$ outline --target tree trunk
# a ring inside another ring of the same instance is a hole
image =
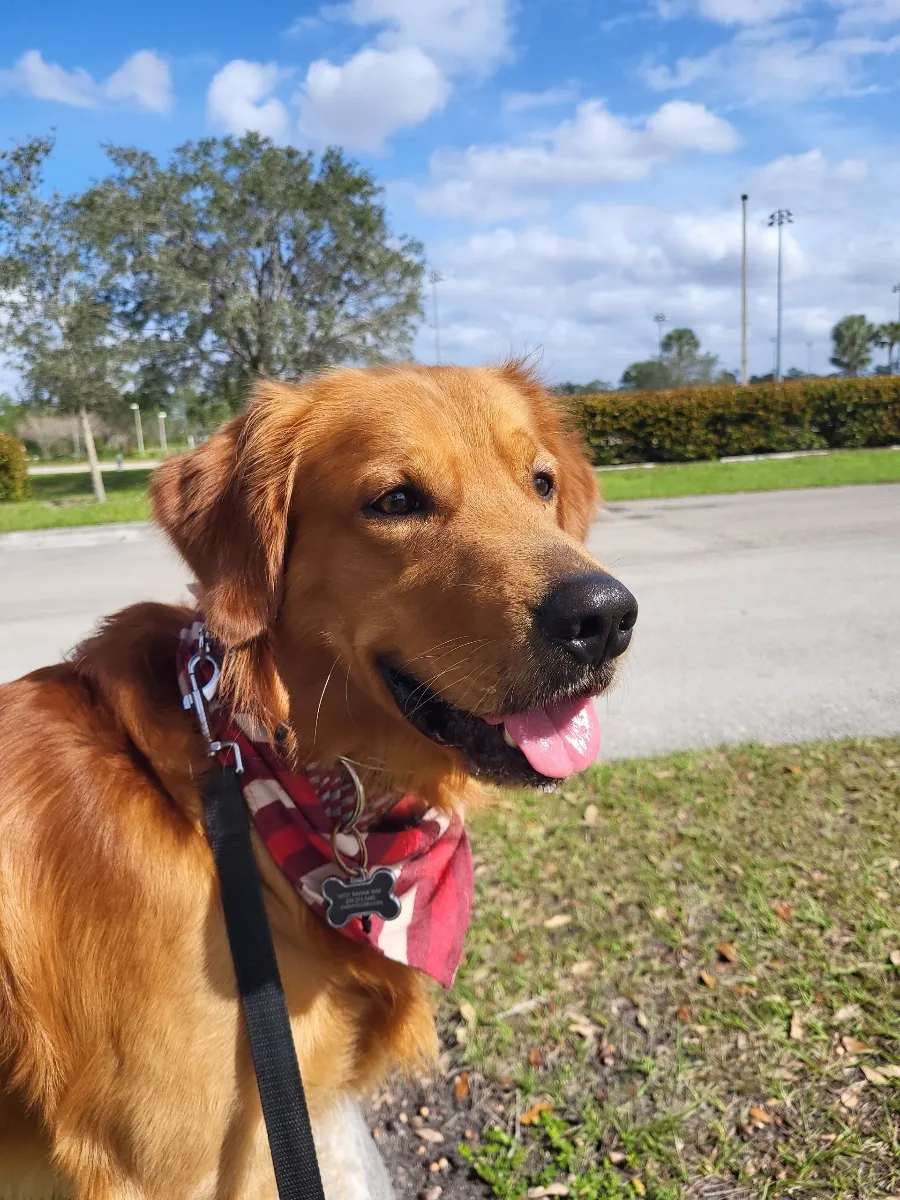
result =
[[[79,417],[89,464],[95,500],[99,502],[106,502],[106,494],[99,462],[97,456],[88,414],[85,407],[81,406],[79,410]]]

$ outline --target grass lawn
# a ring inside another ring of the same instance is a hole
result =
[[[747,747],[602,766],[553,795],[506,795],[471,822],[477,881],[475,916],[458,982],[441,1007],[449,1104],[445,1132],[499,1198],[569,1194],[587,1200],[675,1200],[767,1200],[785,1196],[877,1200],[900,1190],[900,738],[779,748]],[[444,1195],[469,1195],[451,1164]]]
[[[680,465],[661,465],[652,469],[640,468],[618,471],[598,471],[598,478],[605,499],[611,502],[666,497],[894,482],[900,482],[900,451],[884,450],[856,450],[830,453],[826,456],[733,463],[708,462]]]
[[[0,504],[0,532],[145,520],[150,516],[145,492],[151,471],[130,470],[121,472],[104,472],[103,477],[108,499],[105,505],[94,503],[89,473],[31,476],[32,500]]]
[[[841,451],[822,457],[743,463],[707,462],[683,465],[663,465],[655,468],[597,472],[604,498],[611,502],[651,498],[900,481],[900,451]],[[105,506],[93,503],[89,474],[32,476],[33,500],[0,504],[0,532],[93,524],[146,520],[150,514],[144,493],[151,471],[134,470],[103,473],[109,500]]]

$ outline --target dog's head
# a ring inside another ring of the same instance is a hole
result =
[[[461,773],[507,783],[547,782],[585,768],[597,753],[599,734],[591,700],[610,686],[636,620],[636,601],[582,547],[597,501],[593,474],[552,399],[526,371],[512,365],[491,369],[401,367],[336,371],[304,385],[261,384],[248,409],[197,450],[164,463],[151,487],[156,517],[196,574],[209,628],[242,667],[241,686],[252,691],[254,670],[273,670],[283,689],[301,760],[345,756],[387,772],[392,781],[414,786]]]

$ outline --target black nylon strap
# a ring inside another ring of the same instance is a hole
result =
[[[208,775],[203,790],[207,834],[217,866],[226,927],[248,1034],[273,1164],[279,1200],[325,1200],[306,1101],[271,934],[252,847],[249,821],[235,767],[227,766]]]

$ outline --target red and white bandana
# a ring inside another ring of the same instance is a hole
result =
[[[373,914],[368,933],[357,916],[337,932],[355,942],[369,945],[388,958],[423,971],[447,988],[454,982],[472,909],[473,877],[469,843],[461,817],[432,809],[423,813],[416,797],[388,793],[368,798],[356,829],[365,844],[370,868],[390,867],[396,876],[394,892],[401,906],[400,916],[389,922]],[[243,715],[232,713],[213,698],[207,705],[217,739],[238,743],[245,768],[239,779],[254,826],[277,865],[311,909],[324,920],[326,907],[321,884],[330,877],[347,878],[334,859],[331,841],[333,828],[349,822],[357,804],[355,784],[340,764],[309,763],[300,773],[288,770],[276,746]],[[182,631],[177,656],[178,683],[184,697],[192,692],[186,664],[198,650],[203,622],[199,619]],[[336,836],[338,850],[349,863],[356,860],[359,850],[356,833]]]

